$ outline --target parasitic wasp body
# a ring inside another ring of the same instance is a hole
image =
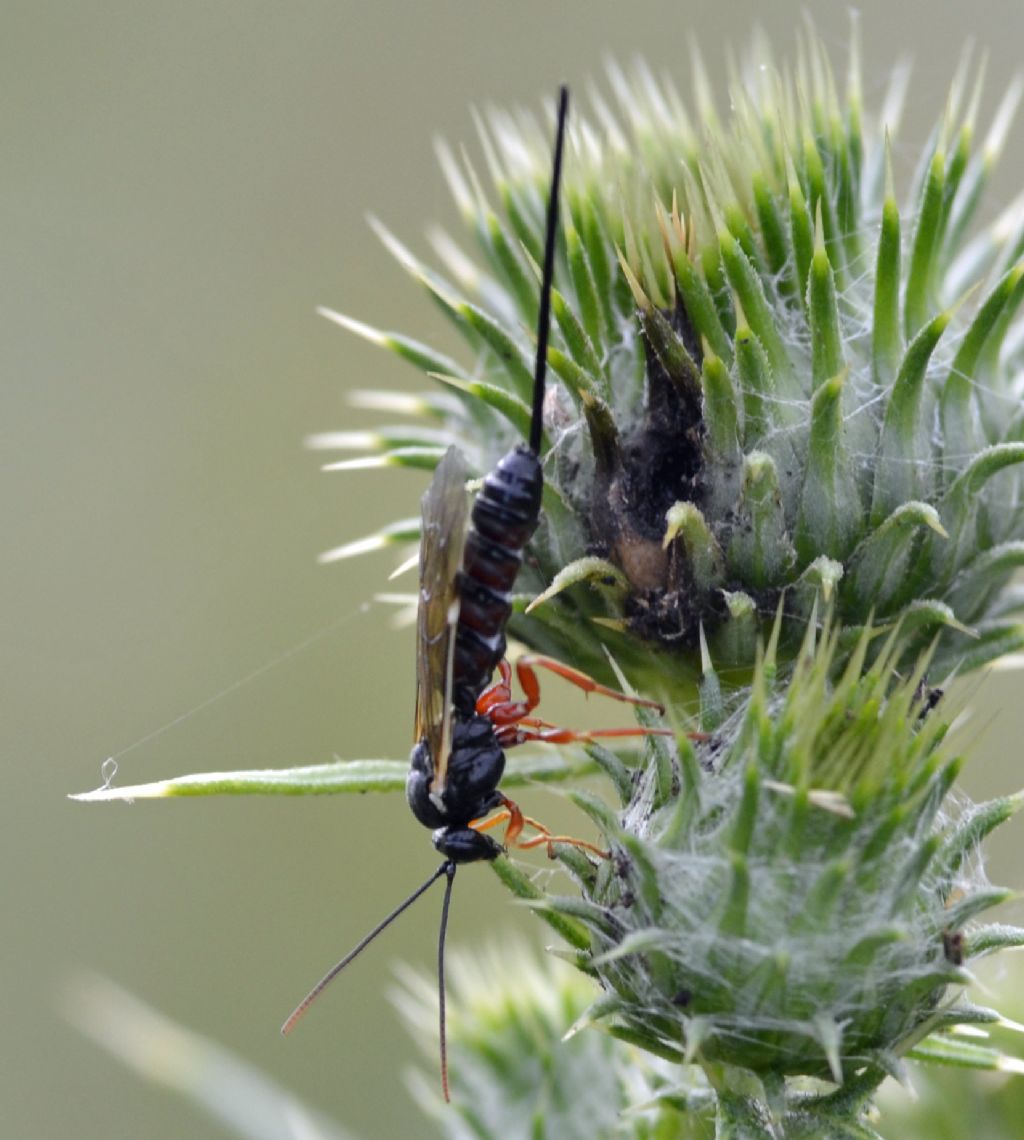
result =
[[[445,1100],[449,1099],[445,1027],[444,948],[452,889],[458,865],[497,858],[509,846],[525,848],[568,842],[603,857],[606,853],[581,840],[555,835],[521,811],[498,787],[505,767],[505,749],[531,739],[557,743],[611,736],[639,736],[668,730],[627,728],[580,733],[552,726],[531,716],[540,698],[536,668],[545,668],[584,689],[634,704],[661,709],[656,702],[627,697],[550,658],[533,655],[517,660],[516,673],[526,699],[512,699],[512,670],[505,658],[505,629],[511,613],[511,594],[526,546],[539,521],[543,481],[540,455],[551,295],[557,232],[559,186],[569,94],[564,85],[559,92],[551,187],[547,211],[530,438],[510,451],[485,478],[470,511],[467,506],[465,460],[454,446],[445,453],[422,500],[417,647],[415,734],[406,789],[408,803],[417,820],[432,830],[433,843],[444,859],[436,871],[336,964],[292,1013],[281,1029],[286,1035],[330,982],[385,929],[440,878],[446,879],[438,944],[441,1078]],[[487,830],[505,823],[504,847],[487,834]]]

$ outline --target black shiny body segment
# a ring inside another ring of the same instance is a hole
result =
[[[466,720],[458,720],[453,724],[452,746],[447,766],[445,787],[438,803],[430,794],[430,786],[434,776],[434,763],[425,741],[420,741],[413,747],[406,787],[407,800],[414,815],[423,825],[434,829],[433,843],[440,852],[457,863],[495,858],[501,851],[500,846],[489,837],[468,827],[469,822],[482,818],[503,801],[496,788],[504,772],[505,756],[496,739],[492,723],[483,716],[474,715]]]
[[[461,602],[455,644],[452,692],[453,707],[462,718],[473,715],[477,698],[490,682],[497,666],[505,654],[506,642],[504,630],[511,612],[511,594],[522,560],[522,552],[536,528],[540,513],[543,478],[539,457],[522,444],[506,455],[486,478],[473,504],[457,586]]]
[[[503,847],[488,835],[468,827],[445,827],[434,831],[432,837],[434,847],[449,860],[457,864],[495,859],[503,853]]]

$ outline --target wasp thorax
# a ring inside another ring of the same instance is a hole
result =
[[[453,729],[452,748],[447,767],[443,799],[449,821],[461,823],[484,816],[502,799],[495,790],[504,770],[505,756],[497,741],[492,723],[484,716],[474,716],[468,720],[456,722]]]

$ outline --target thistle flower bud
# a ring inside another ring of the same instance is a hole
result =
[[[523,963],[461,967],[472,977],[485,970],[488,984],[468,985],[462,1023],[452,1029],[457,1068],[464,1063],[471,1093],[465,1103],[509,1111],[521,1089],[552,1086],[550,1103],[576,1103],[592,1079],[625,1114],[617,1135],[647,1135],[640,1120],[681,1111],[690,1130],[701,1121],[746,1122],[737,1134],[752,1137],[876,1135],[869,1127],[873,1092],[888,1074],[902,1077],[906,1058],[999,1069],[1020,1065],[955,1033],[1001,1020],[996,1012],[971,1005],[963,997],[973,962],[997,950],[1024,944],[1024,930],[979,920],[1013,893],[987,883],[977,850],[983,837],[1024,805],[1024,793],[975,806],[951,789],[961,763],[946,748],[948,724],[921,667],[909,678],[897,675],[898,635],[878,647],[870,629],[841,657],[838,626],[817,640],[812,625],[791,670],[779,670],[774,639],[758,662],[749,692],[715,731],[678,750],[652,739],[645,765],[631,772],[603,749],[591,750],[613,778],[621,802],[617,812],[588,792],[571,797],[599,826],[610,857],[596,862],[569,848],[559,855],[580,886],[582,897],[543,892],[508,858],[494,863],[498,875],[571,943],[566,956],[598,985],[583,1009],[585,987],[550,976],[542,984]],[[605,1041],[555,1046],[557,1015],[576,1030],[595,1025],[630,1048],[616,1053]],[[587,1050],[587,1083],[574,1066],[581,1050]],[[542,1113],[538,1135],[575,1135],[553,1130]],[[701,688],[706,695],[720,691],[710,675]]]
[[[981,147],[975,144],[976,106],[961,71],[913,181],[898,191],[890,156],[903,75],[876,113],[863,108],[855,53],[841,101],[824,49],[809,38],[795,73],[775,70],[762,43],[730,88],[728,119],[715,113],[705,80],[696,80],[696,113],[670,85],[638,66],[628,74],[612,68],[613,100],[594,99],[596,119],[575,115],[566,166],[562,241],[553,304],[543,524],[531,544],[512,630],[522,640],[607,679],[607,646],[638,689],[673,697],[699,674],[701,628],[717,665],[750,668],[782,602],[781,656],[795,652],[813,593],[827,586],[840,629],[839,656],[867,623],[901,623],[910,660],[938,636],[934,669],[973,668],[1024,642],[1009,581],[1024,559],[1024,527],[1019,510],[1024,454],[1019,378],[1024,344],[1017,315],[1024,292],[1024,216],[1018,204],[994,225],[971,236],[971,225],[1019,95],[1012,87]],[[378,223],[377,230],[400,263],[433,297],[468,343],[467,363],[459,364],[409,339],[339,319],[443,382],[448,392],[424,396],[430,427],[381,430],[369,446],[381,462],[417,467],[435,462],[450,441],[458,444],[482,474],[525,428],[549,133],[530,117],[494,111],[480,119],[489,186],[468,159],[442,147],[442,165],[483,262],[474,265],[449,237],[434,243],[444,270],[431,269]]]
[[[709,739],[648,764],[624,796],[619,816],[581,794],[575,798],[599,822],[612,853],[607,863],[580,875],[584,901],[551,899],[534,905],[572,918],[586,929],[589,941],[579,960],[606,990],[597,1013],[660,1055],[673,1051],[684,1061],[719,1062],[763,1075],[807,1075],[841,1082],[870,1065],[884,1070],[950,1015],[946,997],[967,981],[964,966],[993,931],[973,925],[979,914],[1010,896],[987,885],[974,855],[980,838],[1020,807],[1020,796],[972,807],[949,793],[960,763],[943,748],[947,722],[930,704],[922,670],[901,681],[894,672],[898,638],[892,635],[869,666],[870,632],[862,635],[841,666],[837,651],[842,631],[833,627],[819,645],[810,631],[789,675],[779,683],[773,646],[758,665],[749,696]]]

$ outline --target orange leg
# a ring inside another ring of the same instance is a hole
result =
[[[629,696],[599,683],[586,674],[552,658],[541,655],[525,655],[516,662],[516,674],[530,707],[527,712],[531,711],[540,701],[540,686],[534,667],[544,668],[568,681],[588,694],[593,693],[634,706],[652,708],[663,714],[665,710],[663,705],[656,701]]]
[[[489,686],[481,693],[476,702],[476,711],[482,715],[488,715],[493,708],[511,704],[511,667],[506,659],[502,659],[498,665],[500,679]]]
[[[588,742],[593,739],[662,736],[675,737],[674,730],[666,728],[629,727],[579,731],[562,728],[538,718],[524,717],[517,724],[507,727],[519,731],[524,730],[522,739],[517,739],[512,743],[520,743],[527,739],[551,743]],[[710,732],[692,731],[685,734],[690,741],[705,742],[711,739]],[[502,729],[496,732],[500,742],[502,738]]]
[[[504,838],[504,845],[526,850],[541,845],[546,845],[549,858],[554,858],[554,843],[561,843],[587,850],[603,858],[609,858],[609,853],[586,841],[568,836],[554,834],[537,820],[523,814],[518,805],[507,797],[503,797],[504,807],[494,815],[482,821],[472,821],[468,826],[482,832],[506,822],[507,826]],[[528,826],[536,831],[537,835],[525,840],[520,838],[524,826]]]
[[[590,730],[575,730],[551,725],[525,716],[519,721],[496,728],[496,736],[500,745],[504,749],[530,741],[559,744],[579,742],[586,743],[600,739],[643,738],[655,735],[674,736],[674,731],[670,729],[655,729],[639,727],[630,727]]]
[[[515,671],[526,699],[512,700],[512,670],[507,660],[498,662],[499,679],[485,689],[476,700],[476,712],[490,720],[500,747],[504,749],[528,741],[555,743],[587,742],[600,739],[642,738],[654,735],[674,736],[673,729],[631,727],[578,731],[560,727],[529,715],[540,702],[540,686],[536,668],[546,668],[589,694],[593,692],[621,702],[664,712],[664,707],[656,701],[627,696],[597,682],[585,674],[547,656],[531,655],[518,659]],[[536,820],[523,814],[516,803],[503,796],[501,810],[488,818],[471,821],[469,826],[480,832],[505,824],[504,846],[525,849],[546,845],[549,857],[554,857],[554,843],[563,843],[587,850],[603,858],[609,857],[607,852],[585,841],[568,836],[556,835]],[[525,840],[521,837],[525,826],[538,833]]]
[[[518,725],[536,708],[540,701],[540,684],[535,667],[545,668],[573,684],[588,694],[592,692],[634,706],[652,708],[663,714],[664,706],[654,701],[625,695],[599,683],[583,673],[551,658],[540,655],[526,655],[516,662],[516,674],[526,699],[516,701],[512,699],[511,684],[512,671],[506,659],[499,662],[500,679],[483,691],[477,701],[476,711],[490,719],[500,734],[502,729]],[[664,730],[629,730],[630,735],[647,735]],[[583,734],[566,739],[589,739]],[[509,739],[505,743],[512,743],[511,734],[506,734]],[[528,739],[541,739],[531,735]]]

